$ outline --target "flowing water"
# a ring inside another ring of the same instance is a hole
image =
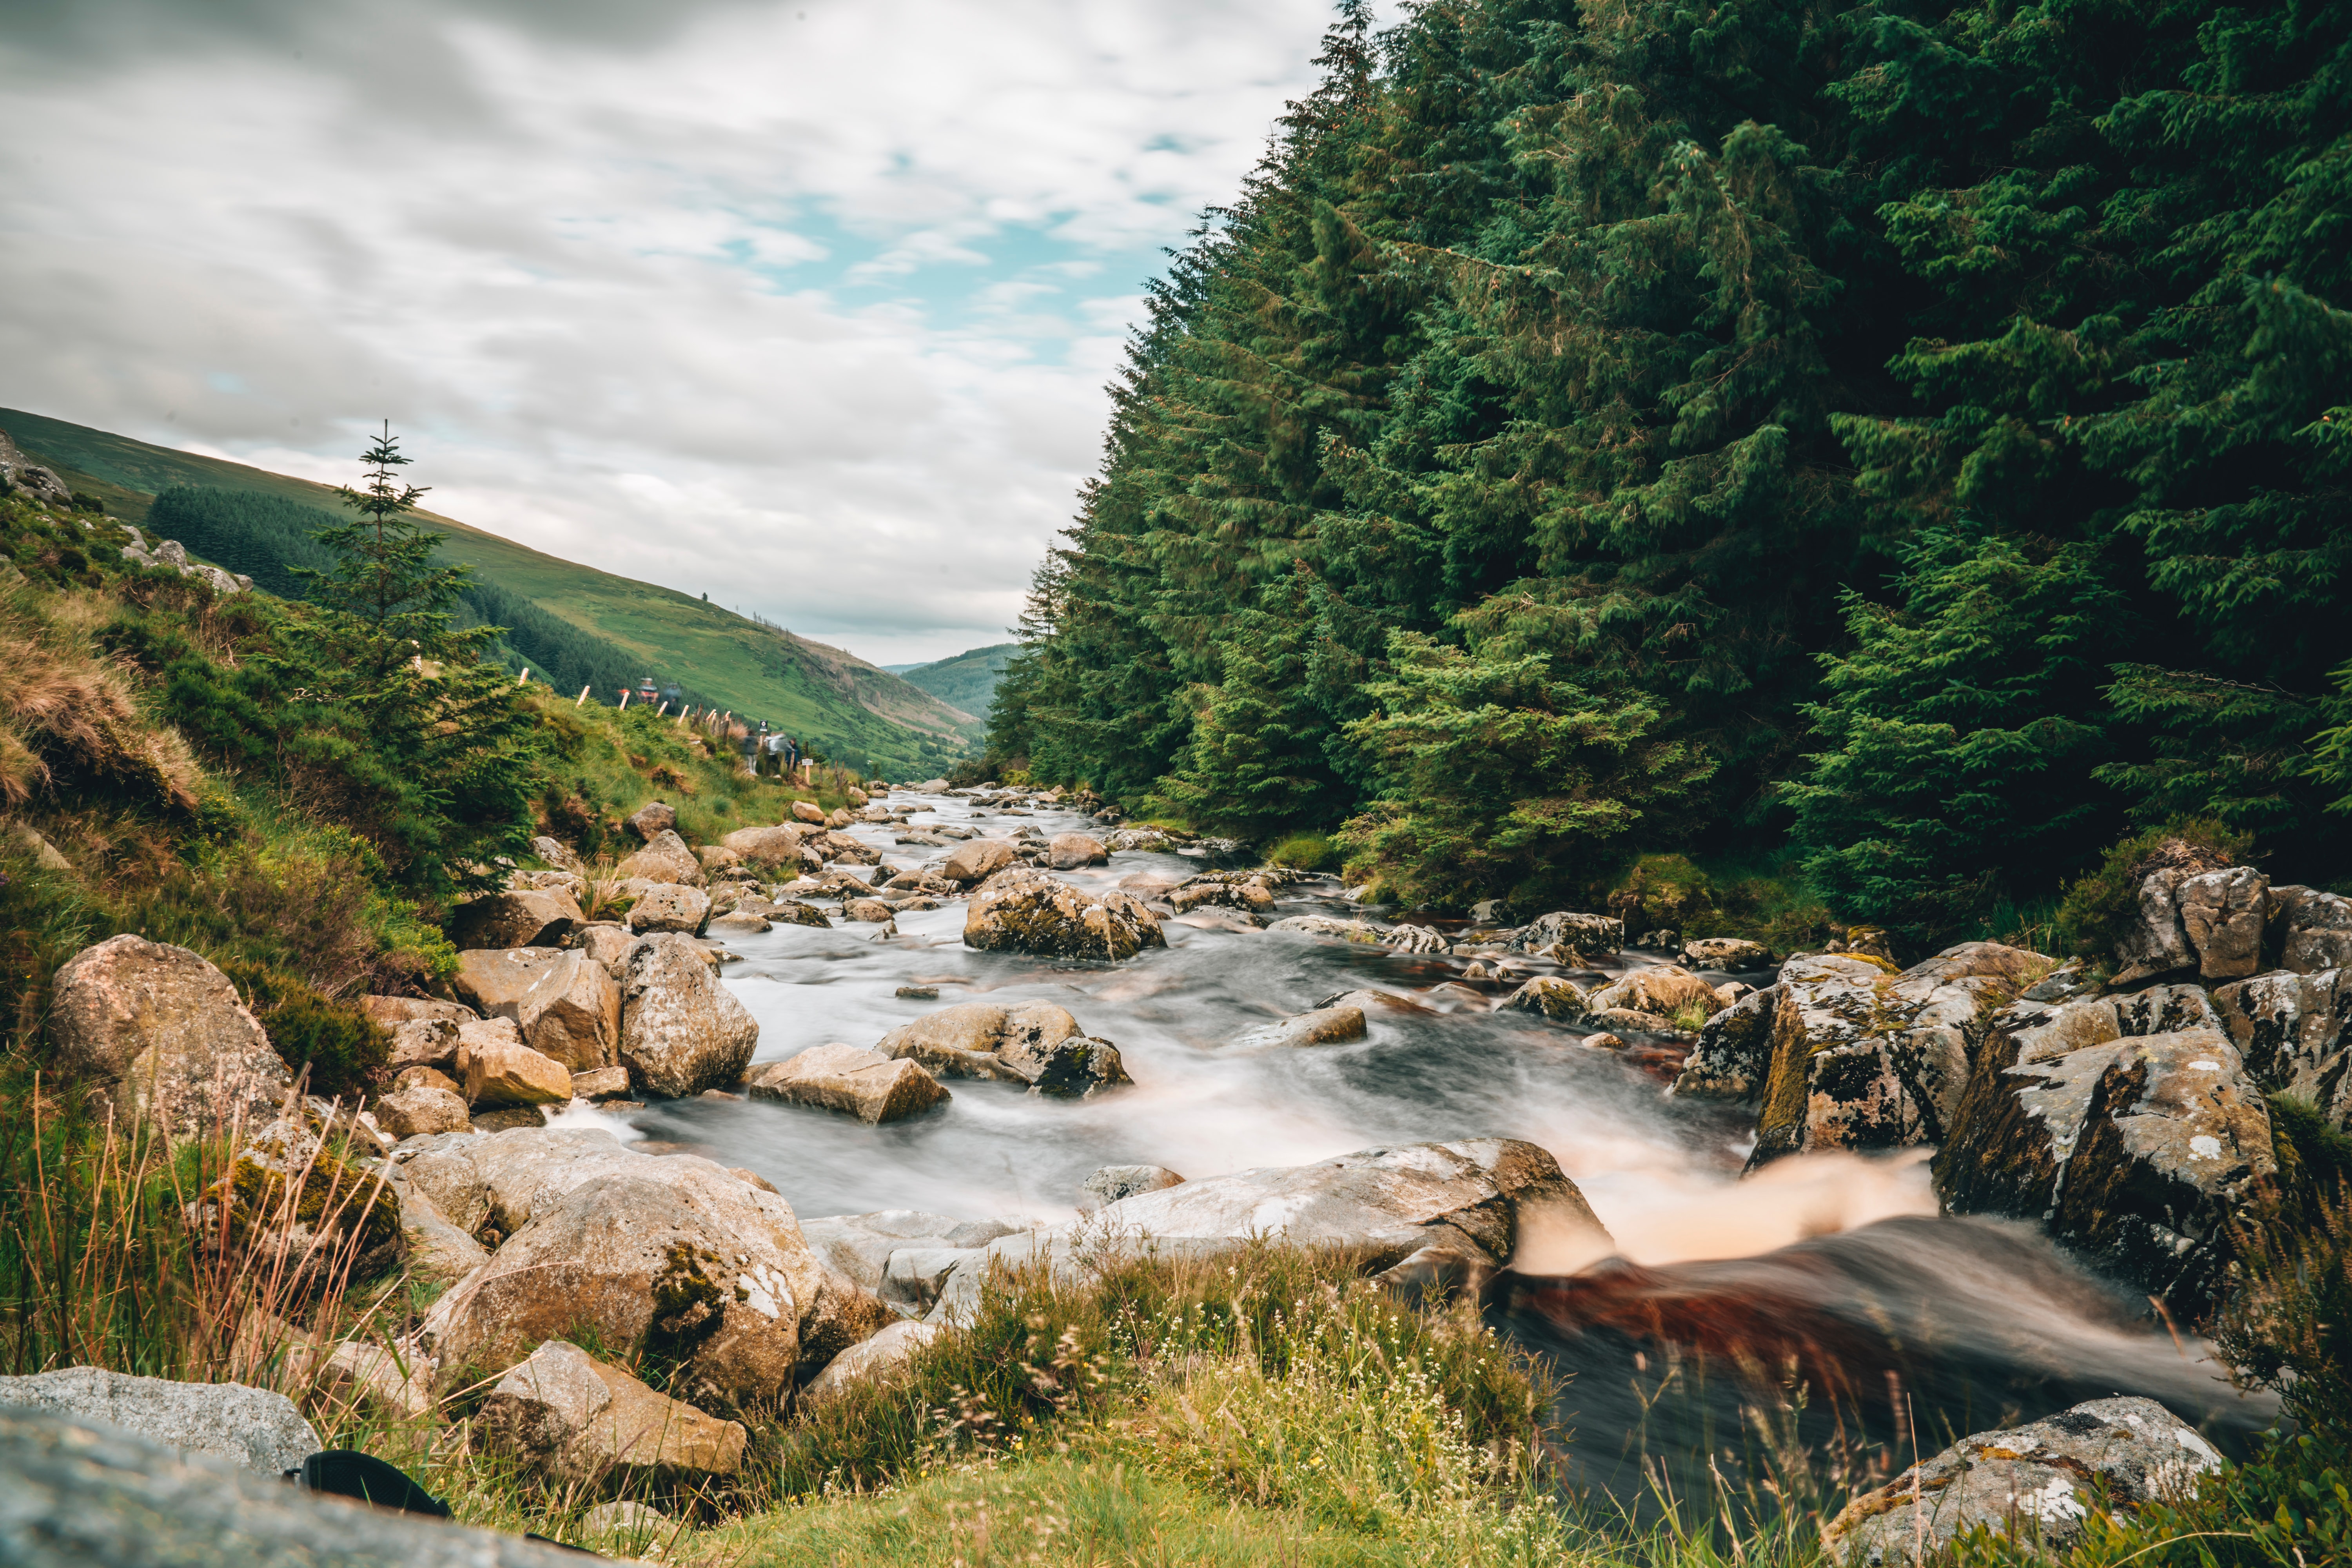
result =
[[[1118,1047],[1137,1086],[1082,1104],[1034,1098],[1012,1084],[955,1079],[949,1105],[908,1121],[876,1128],[820,1110],[716,1097],[654,1104],[626,1114],[623,1135],[676,1142],[764,1176],[805,1216],[912,1207],[962,1218],[1069,1219],[1082,1179],[1102,1164],[1154,1163],[1194,1178],[1256,1166],[1298,1164],[1382,1144],[1490,1135],[1525,1138],[1552,1151],[1612,1235],[1532,1235],[1496,1292],[1496,1319],[1575,1378],[1561,1404],[1601,1483],[1622,1493],[1628,1448],[1710,1454],[1742,1420],[1738,1376],[1706,1384],[1677,1345],[1777,1378],[1792,1367],[1816,1394],[1809,1444],[1843,1442],[1835,1410],[1884,1449],[1887,1419],[1958,1433],[2114,1392],[2144,1392],[2226,1436],[2266,1422],[2269,1409],[2234,1399],[2200,1348],[2152,1328],[2027,1230],[1938,1217],[1923,1150],[1884,1158],[1822,1154],[1784,1160],[1743,1181],[1754,1112],[1669,1100],[1658,1073],[1534,1015],[1493,1011],[1507,983],[1463,979],[1464,959],[1409,956],[1302,934],[1220,929],[1216,912],[1163,921],[1168,946],[1110,967],[966,950],[961,902],[898,916],[895,939],[857,924],[730,935],[726,981],[761,1024],[760,1063],[835,1041],[869,1047],[892,1028],[955,1002],[1052,1000]],[[1366,985],[1411,998],[1427,1012],[1368,1012],[1368,1039],[1288,1050],[1230,1047],[1244,1030]],[[1017,810],[930,796],[911,826],[1102,831],[1088,817],[1048,808]],[[1144,871],[1181,879],[1204,863],[1175,854],[1129,852],[1066,879],[1097,890]],[[1274,914],[1358,914],[1335,881],[1286,889]],[[852,829],[886,854],[876,881],[943,852],[897,842],[893,826]],[[899,999],[899,986],[936,986],[937,1000]],[[1654,961],[1627,952],[1610,970]]]

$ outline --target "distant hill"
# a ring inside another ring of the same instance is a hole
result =
[[[553,557],[440,514],[419,513],[449,536],[444,555],[472,566],[488,590],[476,597],[480,618],[517,628],[512,653],[551,679],[566,668],[593,672],[597,700],[615,700],[606,679],[615,668],[679,684],[697,698],[802,737],[823,756],[885,775],[928,776],[969,749],[985,730],[977,715],[851,655],[680,593]],[[214,550],[183,538],[198,553],[272,586],[273,572],[254,570],[277,542],[286,555],[310,511],[341,511],[331,487],[224,460],[185,453],[19,410],[0,409],[0,424],[30,456],[60,470],[72,489],[99,496],[112,514],[145,527],[159,496],[169,495],[163,519],[181,527],[200,513],[212,517]],[[236,496],[191,499],[188,489],[238,492]]]
[[[922,665],[896,668],[906,682],[919,688],[948,705],[983,721],[992,703],[995,689],[1006,665],[1021,645],[1009,642],[969,650],[951,658]]]

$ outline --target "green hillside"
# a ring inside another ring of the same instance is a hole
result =
[[[445,553],[475,568],[478,577],[508,598],[486,594],[487,605],[509,611],[517,599],[604,643],[661,681],[676,681],[704,700],[803,737],[821,754],[869,772],[927,774],[966,750],[982,730],[973,716],[845,652],[751,620],[690,595],[556,558],[443,515],[420,512],[450,536]],[[19,410],[0,408],[0,423],[31,458],[58,468],[76,489],[98,495],[114,515],[143,526],[157,495],[178,486],[235,490],[312,509],[338,510],[331,487],[215,458],[183,452]]]
[[[962,712],[984,719],[989,710],[998,681],[1019,644],[1008,642],[969,650],[949,658],[898,669],[902,679]]]

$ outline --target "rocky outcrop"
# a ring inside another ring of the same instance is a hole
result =
[[[2000,1014],[1933,1172],[1938,1194],[1954,1213],[2002,1215],[2044,1222],[2054,1237],[2115,1275],[2171,1300],[2177,1310],[2200,1312],[2228,1258],[2227,1226],[2252,1184],[2275,1169],[2267,1110],[2200,990],[2178,985],[2118,998],[2083,999],[2054,1007],[2021,1001]]]
[[[622,992],[623,1014],[619,1057],[640,1091],[676,1099],[739,1081],[750,1062],[758,1039],[758,1024],[720,981],[698,945],[682,935],[660,934],[646,938],[631,952]]]
[[[31,461],[4,431],[0,431],[0,496],[19,490],[34,500],[56,507],[71,507],[72,491],[52,468]],[[134,541],[138,539],[137,530],[131,532]]]
[[[1580,1193],[1546,1150],[1514,1139],[1482,1139],[1373,1149],[1301,1167],[1251,1170],[1192,1182],[1111,1202],[1077,1225],[1009,1237],[957,1264],[943,1280],[932,1321],[968,1313],[991,1267],[1043,1260],[1058,1273],[1083,1269],[1085,1251],[1139,1237],[1165,1254],[1216,1255],[1267,1236],[1305,1247],[1343,1248],[1361,1255],[1368,1268],[1386,1268],[1433,1247],[1490,1268],[1511,1258],[1526,1223],[1535,1216],[1606,1235]]]
[[[1016,952],[1039,956],[1114,963],[1130,958],[1144,948],[1166,944],[1158,921],[1139,900],[1115,891],[1100,899],[1043,873],[1017,868],[997,872],[972,892],[962,938],[968,947],[982,951]]]
[[[688,1387],[708,1383],[711,1397],[748,1408],[784,1398],[804,1328],[821,1310],[824,1274],[784,1200],[698,1156],[635,1154],[604,1134],[521,1131],[429,1142],[406,1159],[408,1177],[455,1223],[511,1231],[486,1263],[434,1304],[422,1331],[444,1391],[514,1363],[546,1340],[586,1332],[614,1354],[656,1347],[683,1362]]]
[[[2279,966],[2296,973],[2316,973],[2326,970],[2352,967],[2352,900],[2300,887],[2272,888],[2272,926],[2280,940]]]
[[[991,1079],[1021,1082],[1038,1094],[1058,1098],[1088,1098],[1101,1090],[1131,1083],[1116,1047],[1108,1041],[1087,1037],[1071,1013],[1053,1003],[1030,1002],[1005,1005],[985,1003],[962,1004],[939,1010],[886,1035],[874,1049],[884,1057],[914,1060],[939,1076]]]
[[[2122,966],[2116,982],[2125,985],[2159,975],[2191,973],[2209,983],[2249,976],[2259,971],[2267,924],[2273,902],[2266,876],[2250,866],[2200,870],[2193,857],[2181,856],[2182,863],[2160,866],[2147,872],[2138,889],[2136,910],[2116,945]]]
[[[2337,1127],[2352,1129],[2352,969],[2329,969],[2309,974],[2281,971],[2217,987],[2210,997],[2214,1012],[2237,1049],[2252,1080],[2265,1090],[2284,1092],[2315,1104]]]
[[[126,1374],[84,1366],[23,1376],[0,1377],[0,1405],[44,1411],[86,1422],[100,1422],[183,1454],[203,1454],[274,1479],[321,1447],[317,1435],[291,1401],[281,1394],[236,1384],[195,1384]]]
[[[1233,1045],[1244,1047],[1290,1047],[1349,1042],[1364,1038],[1368,1030],[1363,1010],[1349,1004],[1316,1009],[1248,1030],[1234,1037]]]
[[[644,847],[621,861],[614,870],[617,878],[697,887],[704,885],[705,874],[699,860],[674,831],[664,829],[653,835]]]
[[[487,1447],[563,1479],[590,1483],[627,1477],[682,1481],[731,1476],[740,1468],[748,1440],[746,1428],[665,1396],[619,1369],[596,1361],[570,1342],[551,1339],[505,1373],[484,1401],[476,1426]]]
[[[950,853],[940,872],[942,879],[959,886],[968,886],[978,882],[1014,864],[1018,858],[1018,850],[1012,843],[999,839],[976,839],[962,844]]]
[[[1856,1496],[1823,1530],[1825,1553],[1831,1560],[1880,1568],[1942,1556],[1962,1534],[1981,1528],[2053,1556],[2064,1554],[2083,1538],[2084,1522],[2098,1512],[2131,1513],[2147,1503],[2182,1500],[2194,1489],[2199,1477],[2223,1468],[2221,1455],[2194,1430],[2153,1400],[2120,1397],[2097,1400],[2021,1426],[1974,1434],[1877,1489]]]
[[[628,927],[636,933],[668,932],[692,934],[700,931],[709,916],[713,901],[702,889],[677,884],[652,884],[637,896],[628,910]]]
[[[451,939],[460,949],[509,949],[536,947],[560,947],[585,920],[572,894],[558,888],[531,890],[512,890],[482,895],[459,905],[447,924]]]
[[[124,933],[83,950],[56,973],[50,1029],[59,1068],[111,1092],[118,1115],[152,1123],[180,1138],[217,1131],[239,1122],[257,1127],[272,1117],[292,1084],[289,1069],[225,973],[193,951]]]
[[[1952,1125],[1993,1014],[2054,967],[2042,955],[1988,942],[1953,947],[1910,969],[1891,974],[1884,962],[1857,954],[1801,955],[1783,966],[1776,987],[1770,1059],[1751,1168],[1785,1154],[1827,1148],[1870,1150],[1942,1142]]]
[[[845,1044],[811,1047],[788,1059],[765,1066],[751,1075],[749,1087],[751,1097],[844,1111],[871,1124],[893,1121],[921,1113],[950,1099],[949,1091],[912,1059],[896,1059]]]

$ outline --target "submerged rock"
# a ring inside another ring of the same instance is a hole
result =
[[[1540,916],[1514,934],[1508,944],[1510,952],[1543,953],[1558,948],[1565,956],[1587,958],[1610,956],[1621,951],[1626,942],[1622,918],[1566,911],[1555,911]]]
[[[1361,1009],[1349,1004],[1316,1009],[1245,1031],[1232,1041],[1234,1046],[1248,1047],[1289,1047],[1348,1042],[1366,1037],[1367,1029],[1365,1016]]]
[[[1158,921],[1139,900],[1115,891],[1101,899],[1044,873],[1015,868],[992,876],[971,894],[963,935],[966,945],[976,950],[1016,952],[1040,956],[1112,962],[1127,960],[1147,947],[1166,945]]]
[[[948,1090],[913,1060],[890,1058],[853,1046],[829,1045],[806,1049],[790,1058],[761,1068],[749,1081],[752,1097],[845,1111],[870,1124],[898,1121],[927,1110],[950,1098]]]

